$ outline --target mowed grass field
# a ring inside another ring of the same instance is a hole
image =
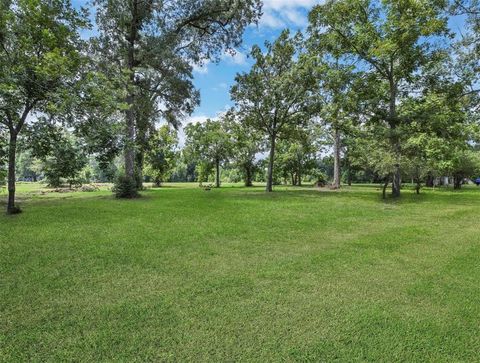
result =
[[[480,190],[472,187],[459,192],[451,190],[425,190],[418,196],[406,188],[400,201],[382,201],[377,186],[356,186],[335,192],[304,188],[279,187],[269,196],[260,187],[251,189],[227,186],[207,192],[195,186],[178,184],[145,191],[139,200],[115,200],[109,192],[39,194],[38,186],[19,185],[24,214],[11,217],[0,215],[0,361],[10,362],[33,361],[109,361],[224,362],[229,361],[262,362],[295,361],[480,362]]]

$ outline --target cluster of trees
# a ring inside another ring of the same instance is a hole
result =
[[[21,211],[15,206],[16,157],[18,144],[23,135],[40,117],[71,131],[84,140],[84,150],[97,155],[99,162],[106,163],[122,150],[124,155],[123,182],[131,188],[122,188],[125,197],[134,197],[141,186],[145,156],[145,151],[155,135],[155,125],[160,119],[177,126],[183,116],[191,113],[200,100],[192,82],[192,67],[209,59],[217,59],[225,51],[234,51],[239,44],[245,27],[257,21],[261,14],[260,0],[191,0],[179,2],[167,2],[160,0],[129,0],[125,1],[97,0],[93,2],[97,35],[86,41],[79,35],[92,27],[87,10],[75,10],[69,0],[9,0],[0,2],[0,118],[2,141],[5,136],[8,144],[8,214]],[[50,156],[59,150],[45,150]],[[67,144],[75,142],[63,140],[62,148]]]
[[[400,196],[402,179],[414,180],[418,192],[423,181],[431,184],[434,177],[442,175],[453,176],[455,188],[459,188],[464,179],[480,171],[478,152],[474,149],[478,140],[479,74],[479,24],[480,6],[478,1],[414,1],[332,0],[314,7],[310,13],[308,32],[291,37],[286,29],[274,43],[265,43],[265,50],[255,46],[250,54],[255,62],[250,72],[238,75],[231,93],[236,104],[235,111],[244,117],[244,122],[263,134],[268,141],[270,153],[267,191],[271,191],[274,177],[275,152],[279,140],[291,140],[291,136],[308,130],[311,124],[322,125],[333,141],[334,176],[333,187],[340,187],[342,157],[349,170],[359,169],[370,170],[385,183],[384,191],[392,182],[392,196]],[[466,33],[460,35],[452,33],[448,25],[451,18],[457,16],[466,17]]]
[[[224,52],[235,52],[248,25],[257,22],[261,15],[261,0],[192,0],[168,2],[160,0],[94,1],[95,24],[91,24],[88,10],[73,8],[69,0],[9,0],[0,2],[0,180],[8,179],[8,213],[20,212],[15,203],[15,182],[18,174],[46,177],[52,186],[66,181],[71,184],[93,176],[109,179],[117,173],[117,196],[135,197],[147,179],[159,186],[167,180],[207,181],[214,174],[216,186],[220,186],[222,168],[242,179],[248,187],[256,180],[265,180],[268,193],[277,182],[286,181],[299,186],[306,179],[324,182],[324,171],[331,171],[333,188],[340,188],[342,178],[348,182],[359,178],[384,182],[384,195],[390,182],[394,198],[400,196],[402,180],[413,180],[419,191],[422,184],[432,185],[437,177],[447,175],[454,178],[455,188],[479,171],[478,128],[480,50],[480,4],[478,0],[329,0],[311,9],[308,29],[303,33],[292,34],[286,29],[275,41],[252,47],[250,54],[253,65],[250,71],[237,75],[230,94],[235,107],[217,119],[185,126],[185,147],[180,150],[177,130],[185,116],[190,115],[199,103],[199,94],[192,82],[192,68],[208,60],[218,60]],[[466,25],[463,34],[455,34],[449,27],[450,19],[461,19]],[[96,35],[86,39],[80,35],[94,26]]]

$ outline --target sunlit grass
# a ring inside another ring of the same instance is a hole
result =
[[[193,184],[173,184],[161,189],[148,189],[139,200],[115,200],[108,190],[88,193],[44,193],[39,186],[19,185],[23,215],[0,217],[0,361],[246,361],[430,361],[434,362],[477,361],[480,348],[480,191],[471,187],[457,193],[451,190],[427,190],[418,196],[408,189],[400,201],[381,201],[379,186],[357,186],[336,192],[305,188],[278,187],[272,195],[266,195],[261,187],[249,189],[231,185],[205,192]]]

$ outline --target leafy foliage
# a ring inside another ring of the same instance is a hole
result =
[[[38,0],[1,1],[0,16],[0,123],[6,126],[10,135],[9,151],[10,159],[8,183],[9,195],[7,212],[15,211],[15,159],[18,136],[22,131],[29,117],[33,114],[59,115],[65,112],[75,94],[73,85],[78,81],[79,71],[87,58],[82,53],[83,42],[78,31],[88,26],[87,14],[73,9],[69,0],[42,1]]]
[[[316,105],[311,96],[311,92],[315,86],[313,78],[309,76],[311,74],[308,62],[297,61],[295,56],[298,56],[300,36],[291,38],[289,31],[285,30],[274,43],[265,42],[266,53],[258,46],[253,47],[250,54],[255,63],[249,73],[237,74],[236,83],[232,88],[231,93],[233,99],[236,103],[239,112],[245,115],[244,121],[251,127],[257,131],[262,132],[269,143],[270,153],[266,191],[272,191],[275,150],[275,145],[278,138],[285,138],[291,133],[308,122],[313,109]]]
[[[291,180],[291,184],[301,186],[304,177],[308,175],[316,174],[317,158],[321,148],[319,144],[322,136],[321,131],[317,124],[304,130],[300,130],[291,135],[288,139],[280,141],[278,145],[278,152],[276,158],[277,166],[281,173],[282,178],[286,181]]]
[[[30,141],[33,156],[41,160],[43,164],[43,170],[48,183],[51,187],[58,187],[62,185],[62,179],[66,179],[67,183],[71,186],[74,184],[78,185],[82,183],[80,173],[87,164],[88,159],[85,153],[84,145],[81,144],[79,139],[70,134],[65,133],[62,129],[54,125],[44,119],[34,125],[34,130],[31,134]]]
[[[220,121],[214,121],[209,119],[204,123],[188,124],[185,128],[187,154],[197,162],[197,171],[200,184],[208,179],[214,168],[216,173],[216,187],[220,187],[220,166],[223,162],[227,161],[231,154],[232,143],[230,137],[227,132],[226,125]]]
[[[260,13],[260,0],[239,1],[235,0],[193,0],[178,2],[166,2],[159,0],[144,1],[136,0],[121,3],[108,0],[95,0],[97,19],[100,34],[96,43],[106,73],[118,76],[123,80],[126,95],[125,102],[128,106],[125,110],[125,173],[133,179],[135,158],[138,175],[142,175],[143,155],[148,139],[153,124],[161,118],[176,127],[184,114],[190,114],[199,102],[199,95],[192,83],[192,64],[200,64],[206,60],[219,57],[222,50],[226,49],[232,51],[240,44],[243,32],[247,25],[258,20]],[[141,154],[136,159],[136,153]]]
[[[370,118],[386,129],[383,134],[389,141],[389,158],[393,163],[392,186],[392,195],[400,196],[402,147],[400,128],[405,120],[398,117],[397,106],[404,96],[422,89],[422,74],[444,58],[444,53],[435,40],[449,36],[447,19],[444,13],[446,9],[446,2],[442,0],[416,1],[406,1],[388,0],[384,1],[362,0],[343,0],[337,1],[329,0],[325,4],[316,6],[310,14],[310,34],[318,39],[317,43],[324,42],[329,45],[335,45],[335,51],[339,56],[352,57],[362,64],[358,67],[364,68],[370,84],[365,94]]]
[[[146,155],[147,167],[147,172],[153,179],[155,185],[159,187],[168,177],[174,168],[179,157],[179,153],[177,149],[178,145],[178,139],[177,132],[167,125],[163,125],[155,134],[150,141]]]
[[[224,122],[230,136],[232,149],[231,152],[231,158],[233,165],[239,169],[243,177],[245,186],[249,187],[253,185],[253,180],[256,173],[260,168],[257,159],[257,154],[264,149],[263,135],[257,130],[244,121],[239,113],[236,113],[235,110],[230,110],[230,112],[225,115]]]

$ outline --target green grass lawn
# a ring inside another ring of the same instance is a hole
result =
[[[20,185],[20,198],[24,213],[17,216],[0,215],[0,361],[125,361],[176,361],[181,362],[250,361],[333,361],[472,362],[480,359],[480,191],[472,187],[459,192],[448,190],[427,190],[418,196],[408,189],[400,201],[381,201],[379,187],[357,186],[338,192],[319,191],[311,188],[278,188],[269,196],[260,188],[250,189],[228,186],[206,192],[193,185],[174,185],[146,191],[139,200],[115,200],[109,192],[40,194],[39,186]]]

